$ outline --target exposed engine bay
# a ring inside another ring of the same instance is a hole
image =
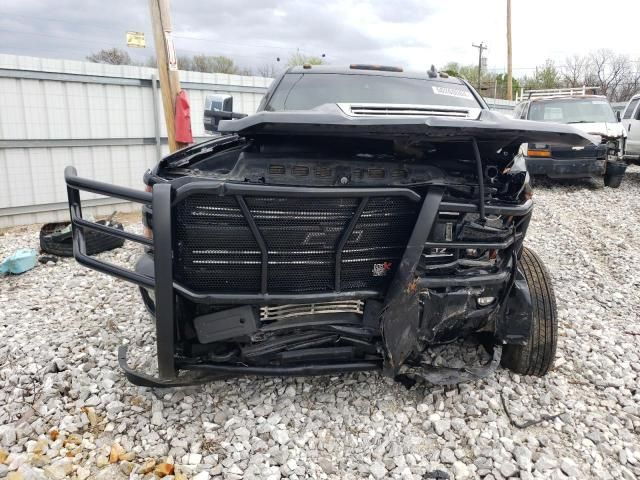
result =
[[[415,347],[398,354],[417,363],[424,347],[483,332],[507,342],[523,342],[528,334],[526,314],[520,320],[515,312],[527,310],[527,287],[510,280],[532,209],[527,174],[521,157],[514,157],[519,145],[493,150],[493,144],[478,144],[485,158],[481,164],[485,204],[495,206],[482,214],[477,210],[479,166],[471,140],[436,142],[416,139],[368,140],[364,144],[360,138],[292,137],[269,136],[252,138],[230,137],[186,160],[167,161],[145,178],[150,184],[162,178],[177,183],[203,179],[260,186],[357,188],[405,188],[423,198],[436,186],[442,197],[413,274],[411,300],[417,313]],[[353,298],[302,300],[298,303],[268,301],[267,297],[241,306],[231,303],[202,303],[181,299],[179,334],[186,362],[235,362],[248,366],[292,365],[313,362],[384,361],[383,324],[386,296],[420,211],[420,201],[392,196],[370,196],[364,206],[360,197],[341,197],[337,189],[337,198],[294,198],[291,202],[279,197],[247,196],[244,202],[264,240],[268,254],[268,291],[279,295],[330,293],[367,291]],[[243,216],[237,198],[218,205],[191,195],[177,211],[186,226],[203,218],[229,231],[216,240],[218,251],[206,250],[209,240],[178,228],[176,279],[196,292],[205,287],[231,293],[240,289],[261,292],[261,250],[255,242],[244,243],[243,237],[252,236],[250,225],[229,226]],[[342,245],[341,282],[336,284],[336,250]],[[509,322],[502,320],[509,308]],[[351,226],[355,214],[360,220]]]
[[[77,259],[91,267],[138,284],[156,323],[159,378],[134,371],[128,366],[124,346],[119,359],[127,377],[138,385],[163,386],[190,384],[230,375],[312,375],[380,369],[393,378],[421,378],[433,383],[453,383],[487,375],[499,365],[504,345],[503,365],[523,373],[543,375],[551,367],[555,345],[530,336],[532,322],[544,321],[555,329],[555,301],[544,266],[522,243],[534,208],[524,158],[517,153],[523,141],[589,145],[593,139],[568,126],[512,120],[484,109],[473,119],[449,117],[350,118],[336,105],[326,105],[314,112],[264,112],[219,124],[224,135],[172,154],[145,175],[148,192],[138,192],[77,177],[73,167],[66,169]],[[114,233],[149,246],[132,273],[84,255],[82,228],[98,228],[81,218],[79,193],[81,189],[142,202],[147,236]],[[429,346],[476,335],[493,358],[486,365],[433,369],[425,364],[425,351]],[[546,361],[530,366],[521,348],[533,341]],[[179,377],[180,369],[195,373],[197,377]],[[537,286],[533,305],[532,281]]]

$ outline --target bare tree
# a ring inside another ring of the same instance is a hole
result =
[[[561,76],[565,86],[574,88],[585,85],[587,72],[589,64],[589,60],[588,57],[578,55],[574,55],[566,59],[566,65],[561,68]]]
[[[112,48],[110,49],[103,49],[87,56],[86,58],[89,62],[117,65],[138,65],[138,63],[132,60],[128,52],[117,48]]]
[[[256,73],[260,76],[269,78],[273,78],[277,76],[277,71],[275,65],[271,63],[266,63],[259,66],[256,69]]]
[[[628,55],[616,54],[610,50],[603,49],[591,52],[587,55],[574,55],[567,58],[564,65],[558,66],[551,60],[547,60],[544,64],[537,66],[534,75],[526,75],[517,80],[524,88],[530,89],[593,86],[598,87],[600,93],[607,96],[609,100],[614,102],[627,100],[636,93],[640,92],[640,59],[632,60]],[[477,83],[477,67],[473,65],[464,65],[454,62],[450,62],[442,69],[451,75],[465,78],[472,83]],[[503,89],[503,78],[498,75],[483,72],[482,84],[488,86],[487,96],[493,89],[499,98]]]
[[[562,67],[562,74],[563,82],[567,87],[594,86],[599,88],[600,93],[607,96],[610,101],[626,101],[640,89],[640,65],[632,60],[626,55],[621,54],[617,55],[612,51],[604,49],[592,52],[586,56],[575,55],[566,59],[566,65]]]
[[[601,93],[605,95],[612,101],[617,101],[621,98],[620,93],[621,86],[624,84],[633,70],[629,57],[625,55],[616,55],[613,51],[606,49],[602,49],[591,53],[589,56],[589,66],[585,79],[591,84],[600,88]]]
[[[640,91],[640,59],[633,62],[633,67],[628,73],[624,83],[620,84],[617,94],[617,101],[625,101],[631,98],[632,96]]]

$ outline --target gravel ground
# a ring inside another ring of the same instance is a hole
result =
[[[539,182],[535,196],[537,205],[527,244],[540,254],[553,274],[560,319],[560,342],[555,370],[543,379],[522,377],[501,369],[487,380],[448,389],[420,386],[409,389],[373,373],[306,379],[242,378],[186,389],[152,390],[128,385],[118,368],[116,350],[121,342],[130,342],[138,363],[152,363],[154,332],[134,286],[83,268],[68,258],[0,281],[0,478],[92,478],[105,479],[134,478],[230,479],[249,478],[486,478],[635,478],[640,476],[640,288],[640,167],[631,167],[620,190],[604,189],[595,182]],[[19,247],[37,247],[37,226],[11,229],[0,235],[0,259]],[[101,256],[123,264],[132,263],[139,251],[131,245]],[[548,419],[522,429],[523,422]],[[512,418],[507,416],[502,398]]]

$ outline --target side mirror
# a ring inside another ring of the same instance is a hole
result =
[[[621,122],[621,112],[618,110],[616,110],[616,116],[617,122]]]
[[[242,118],[247,114],[233,113],[233,98],[231,95],[219,94],[214,95],[208,95],[205,97],[204,114],[204,128],[206,132],[213,133],[218,132],[218,125],[220,120],[225,120],[229,119]]]

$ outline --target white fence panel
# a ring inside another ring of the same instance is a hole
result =
[[[159,92],[152,89],[152,78],[157,77],[156,68],[105,65],[87,62],[19,56],[0,54],[0,228],[21,224],[60,220],[68,217],[63,172],[65,166],[74,165],[81,176],[141,189],[143,172],[155,164],[161,155],[167,153],[165,124]],[[190,100],[193,135],[197,138],[204,136],[203,119],[204,98],[207,94],[224,93],[234,96],[234,111],[250,114],[255,112],[272,79],[259,77],[193,72],[180,72],[182,86]],[[129,204],[112,206],[120,200],[101,198],[95,195],[82,196],[103,213],[113,209],[124,210],[132,208]],[[515,102],[487,99],[490,107],[502,110],[511,110]],[[97,213],[88,207],[87,214]],[[156,136],[162,140],[160,146],[156,142]]]
[[[105,65],[87,62],[29,57],[0,54],[0,228],[21,224],[61,220],[68,217],[63,172],[65,166],[74,165],[82,176],[141,189],[143,172],[155,164],[161,155],[167,154],[165,125],[159,91],[152,88],[152,78],[157,78],[156,68]],[[195,138],[204,136],[203,119],[204,97],[211,93],[225,93],[234,96],[234,111],[250,114],[254,112],[271,82],[271,78],[180,71],[182,86],[190,99],[193,134]],[[83,195],[94,208],[85,209],[88,214],[107,213],[115,208],[125,211],[133,207],[129,204],[118,204],[118,199],[105,199],[95,195]],[[162,140],[157,146],[156,137]]]

